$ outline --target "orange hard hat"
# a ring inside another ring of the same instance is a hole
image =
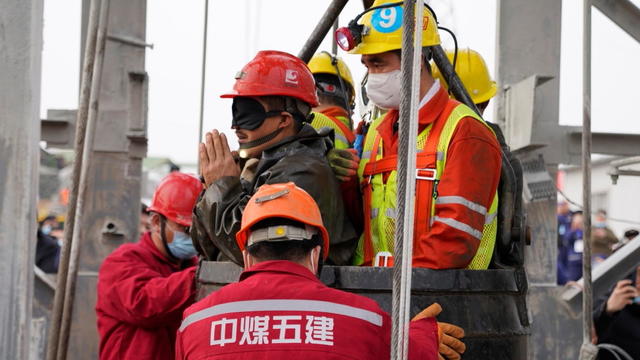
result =
[[[278,184],[268,184],[261,186],[258,190],[251,198],[245,208],[242,217],[241,228],[236,235],[236,240],[240,250],[244,250],[246,246],[251,230],[251,227],[263,220],[273,218],[285,218],[305,224],[318,229],[321,233],[323,241],[323,256],[326,260],[329,250],[329,235],[323,224],[321,213],[314,199],[304,190],[298,187],[292,182]]]
[[[233,98],[241,96],[251,97],[268,96],[288,96],[304,101],[312,107],[318,106],[315,82],[312,74],[306,64],[298,58],[286,52],[269,50],[260,52],[236,74],[236,81],[231,92],[221,95],[221,98]]]
[[[199,195],[203,189],[201,181],[195,176],[175,171],[169,174],[159,184],[154,193],[151,204],[147,211],[158,213],[175,222],[183,226],[191,227],[192,221],[192,212]]]

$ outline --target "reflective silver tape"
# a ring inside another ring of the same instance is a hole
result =
[[[342,142],[346,144],[350,144],[350,143],[346,137],[336,131],[334,135],[336,140],[342,141]]]
[[[387,208],[385,211],[385,216],[389,217],[390,218],[396,219],[396,209],[392,208]]]
[[[379,210],[378,208],[372,208],[371,210],[371,214],[370,214],[372,219],[377,217],[378,216]]]
[[[474,211],[479,213],[484,216],[487,212],[487,208],[479,204],[473,202],[460,196],[442,196],[437,198],[436,203],[437,205],[448,204],[457,204],[462,205]]]
[[[250,312],[285,311],[320,312],[341,315],[365,321],[377,326],[382,326],[383,320],[382,316],[372,311],[367,310],[347,305],[324,301],[312,300],[282,299],[272,299],[268,300],[254,300],[233,302],[216,305],[199,311],[190,315],[184,319],[179,329],[182,332],[187,327],[195,322],[220,315],[231,313]]]
[[[445,158],[445,154],[443,153],[445,152],[439,151],[437,152],[436,153],[436,157],[437,161],[443,161]]]
[[[369,159],[371,155],[371,151],[369,150],[367,151],[363,151],[362,155],[362,159]]]
[[[446,218],[435,216],[434,218],[434,222],[440,222],[445,224],[451,227],[466,233],[480,240],[481,240],[482,236],[482,232],[477,230],[466,224],[456,220],[452,218]]]
[[[493,222],[495,219],[497,215],[497,210],[495,213],[487,215],[487,216],[485,220],[485,225],[487,225]]]

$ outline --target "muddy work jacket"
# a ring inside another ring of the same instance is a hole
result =
[[[227,359],[231,360],[258,359],[351,360],[357,359],[376,360],[389,360],[391,327],[389,315],[381,309],[375,301],[362,296],[330,288],[321,283],[307,268],[289,261],[267,261],[258,264],[240,274],[239,282],[227,285],[186,310],[177,336],[176,347],[176,359]],[[437,325],[434,318],[426,318],[411,322],[409,349],[409,359],[434,360],[438,358],[438,334]]]
[[[170,261],[158,250],[148,232],[142,235],[138,243],[126,244],[122,245],[105,259],[99,271],[98,277],[96,310],[98,331],[100,338],[100,360],[142,359],[167,360],[173,359],[175,336],[184,310],[194,302],[195,290],[195,262],[189,262],[189,267],[185,269]]]
[[[334,147],[339,150],[352,148],[355,140],[355,135],[352,129],[352,123],[348,113],[340,107],[335,106],[327,108],[321,112],[314,112],[314,117],[311,123],[312,126],[317,130],[327,127],[334,130]]]
[[[339,185],[325,156],[331,147],[331,141],[325,136],[320,134],[306,123],[296,135],[285,139],[263,152],[255,171],[255,177],[251,182],[242,180],[238,177],[223,177],[211,184],[201,196],[194,210],[192,235],[203,255],[210,260],[228,259],[242,266],[243,260],[235,239],[236,234],[240,227],[243,211],[248,201],[261,185],[266,184],[293,182],[312,196],[318,205],[321,212],[323,223],[330,236],[330,244],[329,263],[340,265],[349,264],[357,241],[357,236],[351,223],[346,216]]]
[[[500,148],[494,133],[470,108],[448,97],[447,93],[442,87],[419,110],[419,129],[416,141],[417,154],[416,165],[416,189],[413,255],[413,266],[439,269],[456,268],[486,269],[489,265],[496,239],[498,198],[497,189],[500,176],[501,160]],[[376,120],[369,127],[358,172],[363,198],[364,231],[359,242],[355,258],[355,264],[371,265],[377,254],[393,253],[393,247],[396,219],[397,184],[396,179],[398,140],[397,124],[398,120],[398,110],[392,110]]]

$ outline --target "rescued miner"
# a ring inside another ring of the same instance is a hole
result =
[[[194,212],[194,225],[192,232],[195,241],[205,257],[210,260],[229,259],[239,265],[243,264],[242,254],[235,241],[245,207],[249,199],[261,185],[291,181],[311,195],[318,205],[331,240],[331,250],[327,262],[340,265],[349,264],[357,241],[355,230],[346,216],[339,185],[325,156],[332,147],[331,141],[308,124],[312,108],[318,105],[315,83],[313,77],[306,64],[295,56],[279,51],[260,51],[237,75],[233,90],[221,98],[232,98],[232,127],[238,139],[241,158],[247,162],[242,171],[229,147],[226,135],[215,130],[209,132],[199,150],[200,168],[206,190],[199,200]]]

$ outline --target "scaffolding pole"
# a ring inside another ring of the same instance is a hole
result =
[[[408,359],[409,321],[411,287],[414,219],[416,170],[416,144],[420,87],[420,81],[423,8],[423,2],[414,0],[404,0],[403,7],[403,27],[401,57],[402,86],[399,112],[399,136],[397,178],[398,189],[397,196],[397,211],[394,250],[392,314],[392,329],[391,360]]]
[[[80,91],[79,106],[77,114],[74,150],[75,156],[72,173],[72,181],[63,242],[61,251],[57,282],[51,318],[51,324],[48,336],[46,360],[55,360],[57,355],[62,316],[65,299],[70,256],[73,239],[73,230],[75,226],[75,218],[79,184],[82,165],[90,97],[94,66],[100,7],[100,0],[92,0],[91,3],[84,52]]]
[[[209,0],[205,0],[204,18],[203,35],[202,57],[201,80],[200,106],[199,121],[198,143],[203,142],[203,133],[204,111],[204,99],[206,80],[206,72],[207,50],[208,26]],[[198,174],[200,171],[200,157],[198,157]]]
[[[592,299],[591,247],[591,125],[591,0],[584,0],[583,5],[583,118],[582,141],[583,197],[584,225],[582,268],[583,272],[583,297],[582,301],[583,313],[583,342],[580,351],[580,360],[591,360],[596,358],[598,351],[597,347],[591,343],[591,330],[593,325],[592,312],[593,308]]]
[[[298,55],[299,58],[306,63],[309,62],[313,55],[317,50],[321,43],[336,20],[344,7],[349,0],[333,0],[303,46]]]

